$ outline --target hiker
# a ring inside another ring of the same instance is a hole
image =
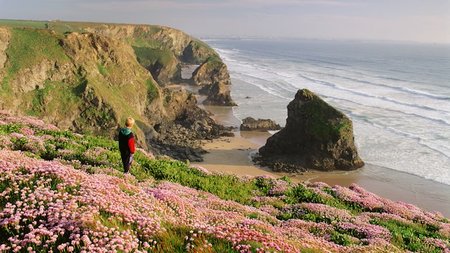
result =
[[[128,174],[133,160],[133,156],[135,152],[135,141],[134,136],[131,130],[131,129],[134,125],[135,121],[133,118],[130,117],[126,119],[125,124],[126,127],[119,130],[119,149],[120,151],[125,174]]]

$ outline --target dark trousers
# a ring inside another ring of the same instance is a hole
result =
[[[123,163],[124,173],[128,173],[132,163],[133,159],[133,154],[129,153],[127,154],[121,153],[122,163]]]

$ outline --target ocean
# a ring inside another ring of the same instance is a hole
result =
[[[232,109],[234,114],[239,120],[249,116],[257,118],[271,118],[284,126],[287,115],[286,107],[298,89],[307,88],[319,95],[326,101],[348,115],[354,123],[355,138],[360,155],[366,164],[413,174],[423,178],[450,185],[450,45],[446,45],[340,41],[261,39],[207,39],[206,41],[218,52],[228,66],[232,79],[232,96],[239,106]]]

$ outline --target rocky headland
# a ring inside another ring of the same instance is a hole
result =
[[[276,130],[280,130],[281,126],[274,121],[270,119],[255,119],[251,117],[246,117],[248,118],[243,119],[239,129],[242,131],[263,131]]]
[[[352,122],[348,117],[328,104],[319,97],[309,90],[304,89],[297,92],[294,100],[289,103],[288,108],[288,117],[284,128],[269,138],[264,146],[259,149],[259,156],[255,158],[258,163],[271,168],[276,171],[295,172],[301,172],[310,169],[329,171],[334,170],[351,170],[359,168],[364,165],[358,154],[354,141]]]
[[[204,43],[178,30],[161,26],[84,23],[52,21],[52,22],[34,22],[32,27],[26,22],[8,26],[0,26],[0,109],[5,109],[16,114],[37,116],[62,128],[84,133],[90,133],[114,137],[117,128],[127,116],[132,116],[137,120],[136,133],[139,145],[160,154],[169,155],[177,159],[201,160],[202,151],[199,140],[216,138],[228,131],[213,120],[208,114],[197,106],[196,96],[185,89],[172,89],[170,85],[184,82],[181,78],[181,67],[185,64],[199,64],[195,80],[201,80],[202,87],[210,87],[206,93],[208,104],[230,105],[229,87],[230,83],[229,75],[225,65],[215,51]],[[215,77],[209,80],[204,76],[210,74]],[[225,91],[221,84],[226,84]]]

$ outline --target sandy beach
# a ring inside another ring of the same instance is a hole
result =
[[[205,142],[203,146],[208,152],[204,157],[204,162],[197,164],[215,172],[228,173],[244,176],[270,175],[276,177],[289,176],[293,182],[312,182],[319,181],[324,182],[330,185],[339,185],[346,186],[355,183],[381,196],[393,200],[406,202],[414,204],[426,210],[433,211],[438,211],[450,218],[450,186],[409,174],[368,164],[362,168],[354,171],[324,172],[314,171],[298,174],[276,173],[267,168],[256,166],[252,163],[250,156],[256,152],[258,148],[262,146],[270,135],[268,132],[242,132],[235,130],[235,137],[225,137],[213,141]],[[204,108],[213,113],[215,120],[227,126],[238,126],[241,122],[234,117],[231,108],[223,107],[208,106]]]

